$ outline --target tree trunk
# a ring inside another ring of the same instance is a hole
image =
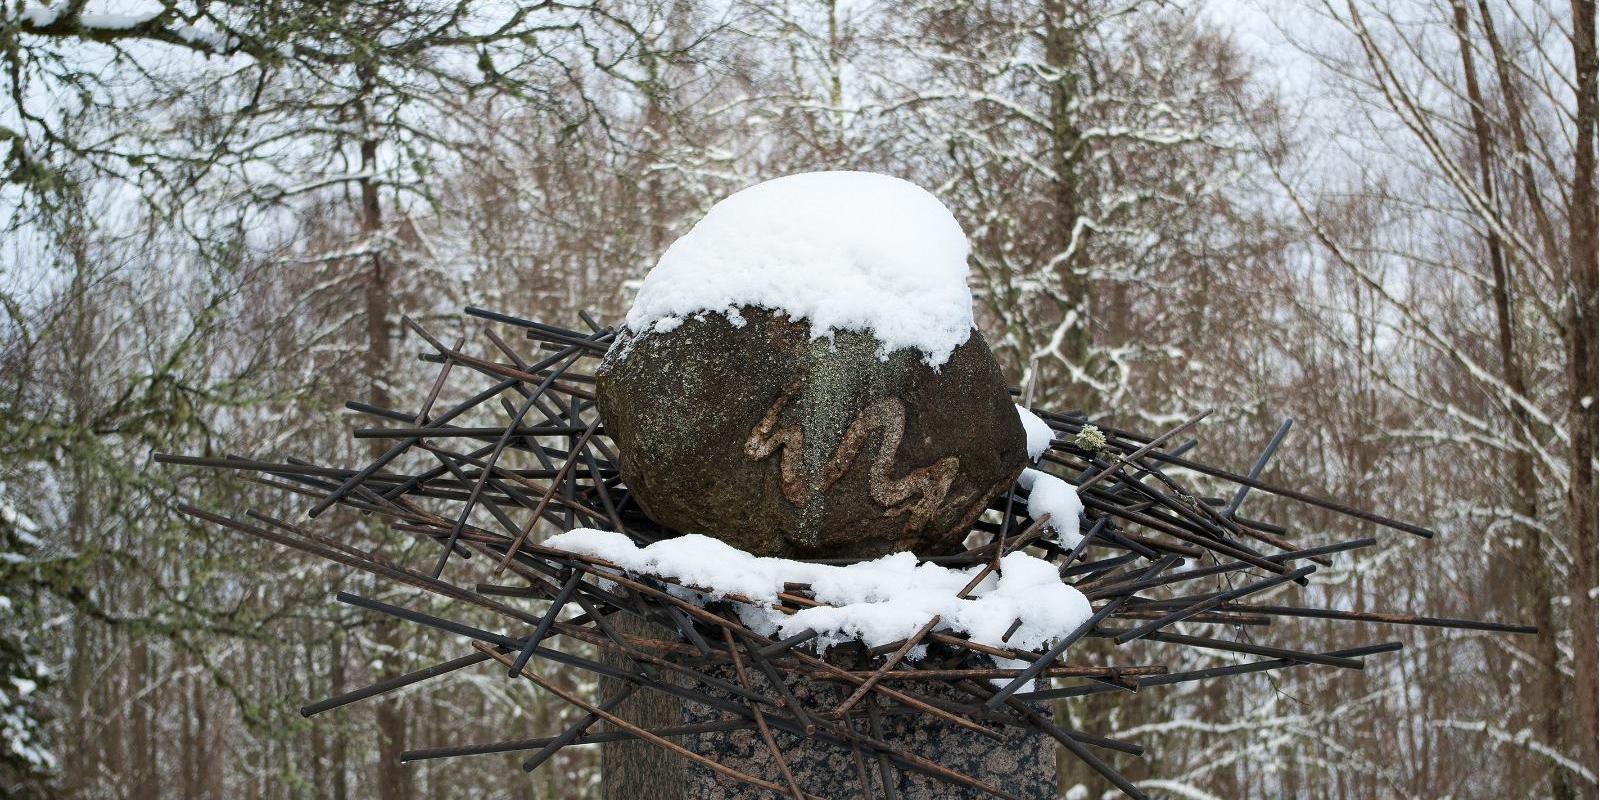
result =
[[[1576,98],[1576,135],[1574,178],[1569,211],[1570,245],[1570,275],[1565,317],[1567,360],[1567,411],[1570,439],[1568,504],[1571,524],[1575,533],[1572,545],[1574,567],[1570,575],[1569,594],[1572,610],[1574,688],[1572,729],[1582,761],[1591,769],[1596,769],[1596,738],[1600,731],[1600,711],[1597,707],[1597,626],[1595,589],[1597,573],[1596,564],[1597,489],[1594,461],[1597,451],[1597,378],[1597,276],[1600,242],[1596,184],[1597,65],[1595,0],[1572,0]]]
[[[383,224],[378,186],[374,177],[379,143],[372,137],[360,141],[360,164],[364,177],[360,183],[361,205],[361,231],[371,252],[368,258],[370,273],[365,292],[365,312],[367,348],[365,369],[370,403],[386,408],[392,404],[385,384],[391,360],[390,311],[391,279],[378,237]],[[376,701],[376,719],[379,731],[378,794],[381,800],[410,800],[414,788],[410,771],[401,763],[406,725],[405,708],[391,694]],[[402,633],[395,621],[386,617],[375,623],[374,640],[384,648],[381,680],[401,674],[403,645]],[[364,97],[371,97],[372,75],[366,66],[361,71]],[[371,458],[380,458],[386,449],[385,442],[374,440],[368,445]],[[362,117],[370,127],[369,108],[363,98]]]
[[[330,752],[330,759],[332,766],[332,792],[330,796],[335,800],[348,800],[348,749],[346,743],[346,736],[343,730],[335,728],[333,735],[333,742]],[[346,691],[344,634],[343,630],[336,630],[330,648],[332,694]]]
[[[1068,328],[1060,347],[1061,355],[1075,367],[1089,372],[1091,332],[1088,326],[1088,285],[1081,270],[1085,262],[1084,241],[1074,242],[1074,233],[1083,214],[1081,191],[1082,143],[1075,106],[1078,99],[1077,52],[1080,37],[1067,0],[1051,0],[1044,5],[1045,62],[1051,70],[1049,119],[1051,124],[1048,158],[1054,173],[1051,198],[1053,209],[1042,257],[1053,260],[1060,296],[1058,311]],[[1083,387],[1067,384],[1056,402],[1068,408],[1091,408]]]
[[[1553,746],[1565,750],[1567,737],[1563,718],[1562,683],[1552,609],[1551,566],[1540,531],[1533,524],[1514,523],[1521,544],[1515,566],[1521,604],[1541,630],[1553,632],[1533,640],[1543,737]],[[1527,397],[1527,384],[1515,338],[1516,319],[1513,307],[1510,270],[1503,241],[1493,225],[1485,225],[1484,239],[1491,273],[1492,299],[1497,329],[1497,346],[1502,376],[1513,395]],[[1501,212],[1493,176],[1494,151],[1485,102],[1478,82],[1465,0],[1452,0],[1452,21],[1458,43],[1476,153],[1480,190],[1494,215]],[[1538,484],[1533,457],[1533,432],[1526,408],[1516,401],[1505,403],[1513,419],[1514,431],[1524,445],[1512,455],[1511,504],[1519,517],[1530,521],[1539,519]],[[1550,796],[1559,800],[1571,799],[1575,794],[1564,769],[1551,763],[1542,770],[1548,774]]]
[[[603,799],[608,800],[684,800],[684,758],[655,745],[638,741],[602,745]],[[658,691],[641,688],[619,706],[616,712],[622,718],[648,729],[681,724],[683,720],[682,702],[677,698]],[[676,634],[627,614],[612,617],[614,627],[622,634],[653,638],[675,638]],[[610,665],[632,668],[633,664],[614,648],[602,648],[602,660]],[[612,697],[626,682],[602,677],[599,697]]]
[[[157,764],[150,758],[154,738],[151,734],[152,720],[150,712],[150,699],[145,692],[151,675],[149,645],[142,635],[136,634],[137,638],[130,648],[130,656],[127,663],[127,677],[122,699],[129,705],[126,742],[128,763],[131,773],[130,800],[155,800],[159,795]]]

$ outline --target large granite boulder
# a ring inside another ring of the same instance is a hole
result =
[[[1025,462],[1025,436],[999,368],[985,341],[976,331],[935,370],[917,349],[903,348],[880,358],[881,343],[869,332],[836,331],[830,338],[813,338],[810,324],[746,306],[733,321],[721,314],[696,315],[669,331],[623,332],[597,372],[597,397],[606,432],[618,445],[621,473],[639,505],[654,521],[681,531],[704,533],[756,554],[792,557],[871,557],[907,549],[925,556],[953,551],[989,502],[1015,481]]]

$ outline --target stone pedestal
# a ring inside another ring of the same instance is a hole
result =
[[[1055,798],[1057,788],[1054,740],[1043,734],[1006,727],[1007,739],[999,742],[922,713],[879,714],[882,738],[921,757],[989,783],[1021,798]],[[864,797],[885,798],[878,759],[864,752],[859,765],[855,752],[835,744],[774,730],[774,736],[798,783],[806,791],[828,800],[857,800]],[[681,740],[686,747],[740,771],[782,783],[780,772],[758,733],[752,729],[687,737]],[[763,789],[726,778],[700,765],[687,764],[685,797],[689,800],[768,800],[772,795]],[[991,795],[897,767],[889,771],[898,800],[978,800]],[[842,683],[790,679],[789,690],[808,711],[834,708],[848,696],[850,687]],[[974,699],[936,682],[902,681],[893,687],[924,696],[970,705]],[[695,704],[685,704],[685,723],[707,722],[724,718],[724,713]],[[853,708],[851,716],[858,732],[869,733],[865,698]],[[771,694],[771,688],[761,675],[751,674],[755,691]],[[864,768],[870,794],[864,794],[860,775]],[[737,680],[730,669],[716,674],[730,681]],[[736,698],[714,691],[719,697]]]

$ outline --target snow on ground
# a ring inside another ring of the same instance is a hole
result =
[[[1018,484],[1029,491],[1028,516],[1038,519],[1047,513],[1051,516],[1045,527],[1055,532],[1056,540],[1065,547],[1075,547],[1081,539],[1079,528],[1079,516],[1082,512],[1083,505],[1075,487],[1058,477],[1043,471],[1029,468],[1024,470],[1018,480]]]
[[[1054,439],[1054,430],[1042,419],[1023,406],[1016,405],[1017,412],[1025,432],[1027,441],[1026,447],[1030,463],[1036,462]]]
[[[971,600],[956,596],[981,567],[957,570],[919,562],[913,553],[902,552],[847,566],[829,566],[776,558],[758,557],[707,536],[692,534],[639,547],[623,534],[589,529],[578,529],[549,538],[544,546],[605,559],[627,570],[662,576],[709,591],[714,598],[740,593],[761,605],[739,607],[743,621],[762,634],[788,636],[810,628],[818,631],[822,647],[856,639],[874,647],[907,638],[935,615],[942,617],[936,630],[960,633],[981,644],[1029,650],[1046,647],[1092,616],[1090,604],[1080,592],[1060,581],[1055,565],[1021,552],[1003,557],[999,576],[989,575],[973,590]],[[787,614],[770,607],[787,581],[809,583],[816,599],[829,605]],[[1018,617],[1023,623],[1008,641],[1000,639]]]
[[[635,332],[669,331],[697,313],[724,313],[738,326],[737,307],[750,304],[809,321],[816,337],[828,337],[834,330],[871,331],[883,342],[880,357],[900,348],[918,348],[930,365],[939,366],[969,337],[973,323],[967,264],[969,244],[957,221],[937,198],[914,184],[887,175],[841,171],[797,174],[768,181],[739,191],[716,204],[693,229],[670,246],[643,281],[625,322]]]

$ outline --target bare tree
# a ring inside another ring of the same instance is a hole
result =
[[[1370,289],[1374,318],[1391,320],[1389,334],[1437,360],[1432,369],[1454,374],[1452,382],[1434,387],[1407,378],[1382,361],[1362,366],[1432,418],[1412,435],[1441,446],[1468,448],[1475,460],[1502,465],[1485,505],[1465,510],[1466,518],[1511,532],[1514,544],[1496,551],[1511,570],[1519,608],[1550,634],[1510,661],[1515,673],[1533,664],[1522,706],[1504,725],[1485,719],[1481,732],[1524,749],[1530,780],[1553,796],[1575,796],[1593,784],[1594,569],[1593,476],[1593,426],[1574,417],[1592,391],[1594,333],[1584,310],[1595,261],[1592,228],[1594,142],[1593,92],[1582,89],[1595,27],[1576,5],[1570,19],[1556,6],[1451,2],[1416,14],[1389,3],[1323,3],[1320,11],[1348,37],[1349,51],[1323,45],[1312,52],[1369,121],[1369,167],[1385,167],[1386,183],[1363,179],[1354,186],[1384,237],[1357,243],[1335,232],[1326,210],[1297,184],[1283,183],[1305,222],[1335,266]],[[1511,734],[1524,712],[1537,719],[1538,738]],[[1487,307],[1487,320],[1470,311]]]
[[[352,578],[172,519],[175,497],[223,507],[254,490],[148,467],[148,451],[372,454],[349,440],[340,402],[388,408],[410,344],[402,313],[455,337],[466,302],[576,322],[580,308],[617,321],[639,275],[718,198],[765,178],[810,169],[873,169],[916,180],[946,201],[971,236],[978,319],[1017,381],[1097,415],[1156,428],[1191,407],[1218,407],[1201,436],[1208,458],[1248,468],[1285,416],[1295,418],[1291,442],[1267,467],[1270,478],[1440,525],[1424,569],[1401,538],[1317,574],[1310,589],[1325,605],[1531,621],[1554,633],[1541,639],[1398,632],[1406,651],[1361,673],[1296,675],[1143,691],[1060,708],[1158,754],[1128,772],[1152,793],[1191,797],[1579,796],[1593,791],[1595,248],[1593,2],[1311,0],[1295,18],[1273,6],[1266,14],[1305,34],[1295,80],[1311,98],[1283,89],[1194,3],[1032,2],[492,4],[478,2],[226,4],[165,1],[135,15],[105,15],[93,3],[8,4],[3,11],[6,233],[0,269],[0,536],[37,538],[0,566],[0,594],[22,608],[25,648],[0,609],[0,679],[44,665],[27,726],[60,755],[60,788],[79,796],[667,796],[675,764],[571,747],[523,781],[517,754],[398,766],[401,747],[503,738],[507,702],[534,737],[575,721],[493,674],[302,720],[292,706],[419,665],[461,654],[327,601]],[[1330,516],[1272,511],[1296,545],[1357,532]],[[1313,620],[1270,628],[1274,642],[1327,646],[1326,631]],[[1217,667],[1231,656],[1184,651],[1168,669]],[[1276,500],[1252,493],[1240,513],[1267,516]],[[355,515],[332,520],[359,538],[371,522]],[[399,561],[429,556],[423,543],[385,553]],[[638,718],[675,713],[661,697]]]

